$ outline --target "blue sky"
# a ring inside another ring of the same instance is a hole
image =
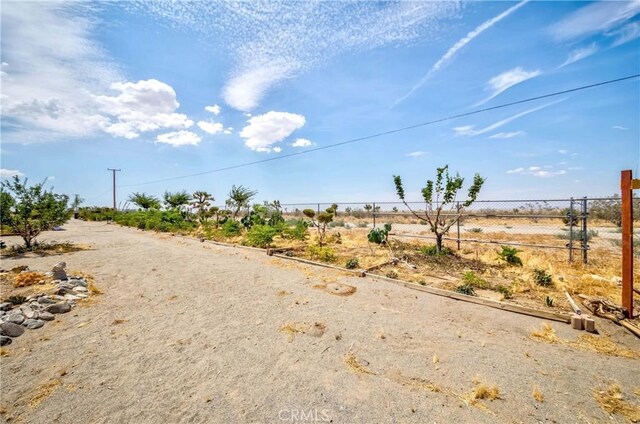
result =
[[[104,3],[2,2],[2,122],[1,168],[3,177],[19,174],[38,181],[47,178],[56,191],[83,196],[89,205],[111,203],[109,166],[123,169],[118,176],[120,200],[135,190],[160,195],[166,190],[208,190],[222,203],[232,183],[259,190],[257,200],[279,199],[283,202],[395,200],[392,175],[402,174],[409,197],[417,200],[420,186],[444,163],[470,180],[475,171],[488,178],[481,199],[551,198],[606,195],[618,191],[620,169],[638,170],[640,159],[640,83],[637,79],[448,121],[374,139],[248,167],[152,184],[140,184],[284,155],[439,118],[561,90],[640,73],[640,0],[624,2],[235,2],[126,2]]]

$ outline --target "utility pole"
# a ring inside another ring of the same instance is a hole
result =
[[[116,172],[122,171],[119,169],[108,168],[109,171],[112,171],[113,191],[113,209],[116,210]]]

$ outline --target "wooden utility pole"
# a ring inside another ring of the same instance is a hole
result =
[[[118,172],[122,170],[120,169],[116,169],[108,168],[109,171],[112,171],[113,192],[113,209],[116,210],[116,172]]]
[[[622,305],[627,311],[629,319],[633,317],[633,299],[634,295],[633,282],[633,189],[640,189],[640,180],[633,180],[631,170],[625,170],[621,172],[621,202],[622,224]]]

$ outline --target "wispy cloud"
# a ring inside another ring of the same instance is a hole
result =
[[[477,130],[475,129],[475,125],[469,125],[452,128],[457,136],[474,136],[483,134],[492,131],[505,125],[517,119],[526,115],[543,109],[550,106],[559,103],[565,99],[560,100],[544,104],[540,106],[530,109],[524,111],[512,116],[499,121],[484,128]]]
[[[621,45],[636,39],[636,38],[640,37],[640,22],[635,21],[628,24],[616,31],[611,32],[610,36],[611,35],[616,37],[612,45],[613,47]]]
[[[20,171],[18,170],[5,169],[3,168],[1,169],[0,170],[0,178],[10,178],[15,176],[19,176],[20,177],[25,175]]]
[[[598,51],[598,45],[594,42],[588,46],[581,48],[576,49],[570,52],[568,57],[565,61],[559,68],[562,68],[569,65],[584,59],[592,55]]]
[[[187,145],[197,145],[201,142],[201,137],[195,133],[188,131],[175,131],[177,132],[172,132],[158,135],[155,142],[159,143],[168,144],[177,147]]]
[[[640,13],[640,8],[638,0],[633,0],[629,1],[602,1],[589,4],[572,13],[566,18],[555,24],[550,28],[552,35],[558,40],[564,41],[576,39],[601,32],[610,31],[619,26],[636,15]]]
[[[522,167],[517,168],[506,171],[507,174],[513,174],[528,175],[541,178],[548,178],[563,175],[568,172],[565,170],[559,170],[555,171],[554,170],[546,170],[552,167],[548,166],[543,167],[541,166],[531,166],[526,168]],[[542,169],[546,167],[547,169]]]
[[[428,154],[428,152],[420,151],[413,151],[415,152],[411,152],[407,154],[406,155],[406,156],[411,157],[419,157],[424,156]]]
[[[487,83],[487,89],[492,92],[489,97],[475,105],[477,106],[487,102],[513,86],[540,75],[541,71],[539,70],[527,71],[520,67],[515,68],[494,77]]]
[[[628,130],[629,128],[617,125],[615,125],[611,128],[615,129],[622,130]]]
[[[500,14],[484,22],[453,45],[432,67],[421,79],[418,83],[413,86],[407,93],[395,101],[391,108],[393,108],[405,100],[430,79],[435,74],[453,60],[458,51],[464,47],[485,31],[489,29],[503,19],[507,17],[526,4],[530,0],[524,0],[508,9]]]
[[[523,131],[516,131],[514,132],[502,132],[489,136],[490,139],[507,139],[517,137],[525,134],[525,132]]]
[[[294,143],[291,144],[292,147],[306,147],[314,145],[314,143],[307,139],[301,138],[297,138]]]

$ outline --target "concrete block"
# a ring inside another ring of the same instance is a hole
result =
[[[595,325],[595,321],[591,318],[587,317],[583,317],[583,323],[584,327],[587,332],[594,333],[596,332]]]
[[[576,314],[573,314],[571,318],[571,325],[573,329],[578,330],[583,330],[583,321],[581,316]]]

